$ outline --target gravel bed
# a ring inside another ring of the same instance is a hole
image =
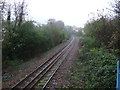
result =
[[[70,83],[68,79],[69,76],[71,72],[70,68],[71,69],[73,65],[73,64],[78,58],[78,50],[79,46],[78,45],[79,40],[76,36],[75,40],[74,45],[71,51],[67,57],[67,60],[66,58],[64,62],[60,67],[58,71],[57,71],[52,79],[48,85],[48,88],[65,88],[68,87],[66,88],[70,87],[70,85],[69,87]]]

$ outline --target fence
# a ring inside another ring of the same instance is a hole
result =
[[[120,61],[118,61],[117,64],[117,75],[116,86],[116,90],[120,90]]]

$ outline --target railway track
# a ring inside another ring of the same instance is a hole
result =
[[[69,44],[64,47],[49,59],[45,62],[42,64],[36,69],[32,72],[19,82],[15,85],[13,87],[12,86],[10,90],[20,89],[23,90],[30,89],[34,89],[38,88],[43,90],[43,88],[44,90],[51,79],[54,75],[55,73],[63,62],[69,53],[72,48],[74,39],[74,36],[71,41],[70,40]]]

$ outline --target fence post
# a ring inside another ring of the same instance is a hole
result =
[[[120,61],[118,61],[117,64],[117,75],[116,86],[116,90],[120,90]]]

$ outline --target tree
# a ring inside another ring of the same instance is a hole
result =
[[[8,5],[7,18],[7,29],[9,33],[9,37],[11,37],[11,5]]]
[[[111,38],[110,39],[109,46],[116,49],[120,49],[120,1],[119,0],[115,0],[115,5],[113,6],[114,10],[114,11],[116,14],[116,15],[113,20],[112,23],[113,23],[114,31]]]
[[[25,2],[23,1],[20,6],[20,10],[19,17],[18,25],[19,27],[24,19],[25,11]]]
[[[117,15],[117,16],[120,20],[120,1],[119,0],[115,0],[114,10]]]

